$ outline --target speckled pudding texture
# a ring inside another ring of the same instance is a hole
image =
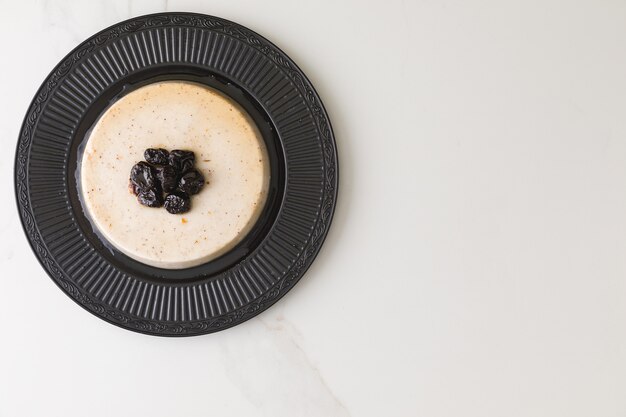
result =
[[[168,269],[177,269],[195,266],[210,261],[232,249],[250,230],[260,215],[266,200],[269,181],[269,164],[263,139],[255,124],[239,105],[218,91],[202,85],[183,81],[166,81],[147,85],[128,94],[117,101],[98,119],[89,136],[81,162],[80,185],[87,214],[104,238],[123,253],[145,264]],[[162,209],[151,208],[140,205],[128,187],[130,170],[135,163],[142,160],[144,149],[150,148],[181,149],[193,151],[196,157],[196,168],[204,174],[207,182],[201,192],[191,198],[191,211],[180,215],[173,215]]]

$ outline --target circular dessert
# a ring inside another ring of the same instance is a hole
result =
[[[203,85],[184,81],[168,81],[150,84],[134,90],[112,104],[97,121],[88,136],[80,165],[80,191],[87,214],[101,235],[117,249],[132,258],[149,265],[169,269],[187,268],[205,263],[227,252],[240,242],[251,229],[260,215],[267,197],[270,172],[266,148],[260,132],[248,114],[234,101],[216,90]],[[129,174],[134,165],[144,160],[144,151],[149,148],[192,151],[195,155],[195,168],[205,177],[205,184],[197,194],[190,196],[190,210],[181,214],[171,214],[163,208],[154,208],[142,205],[129,187]]]

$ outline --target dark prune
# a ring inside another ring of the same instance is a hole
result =
[[[144,190],[138,193],[138,199],[139,203],[146,206],[155,208],[163,206],[162,192],[152,189],[148,190]]]
[[[144,153],[144,158],[148,163],[156,165],[167,165],[169,162],[169,153],[167,150],[160,148],[147,148]]]
[[[203,175],[196,169],[192,169],[183,174],[178,183],[178,188],[183,191],[191,195],[199,193],[205,184],[205,180]]]
[[[137,194],[143,191],[147,191],[153,189],[157,190],[157,184],[152,167],[147,163],[142,161],[134,165],[131,170],[130,179],[132,189],[136,195]]]
[[[192,151],[176,150],[172,150],[169,154],[169,164],[176,169],[179,174],[181,174],[187,171],[192,168],[195,162],[195,155]]]
[[[172,192],[177,187],[178,181],[176,170],[172,167],[168,165],[162,166],[155,167],[156,177],[160,183],[162,190],[166,193]]]
[[[183,192],[176,192],[168,195],[165,199],[164,206],[167,211],[172,214],[181,214],[189,211],[191,207],[190,200],[189,196]]]

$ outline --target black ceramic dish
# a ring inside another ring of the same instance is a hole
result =
[[[138,17],[113,26],[95,35],[76,48],[53,70],[36,95],[24,121],[17,148],[15,170],[16,195],[22,223],[33,250],[50,276],[71,298],[96,315],[112,323],[131,330],[162,336],[186,336],[214,332],[245,321],[272,305],[300,279],[316,256],[330,226],[337,196],[337,154],[329,120],[318,96],[307,78],[285,54],[267,40],[240,25],[212,16],[183,13],[168,13]],[[182,270],[165,270],[140,263],[111,248],[93,230],[83,211],[76,180],[76,175],[86,134],[103,110],[115,99],[143,85],[160,80],[186,80],[206,84],[227,94],[247,110],[261,131],[270,156],[271,182],[268,201],[259,221],[243,241],[227,254],[206,264]]]

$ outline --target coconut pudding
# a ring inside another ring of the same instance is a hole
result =
[[[80,167],[80,185],[82,197],[88,216],[103,237],[119,250],[130,257],[145,264],[168,269],[187,268],[207,262],[227,252],[243,239],[258,219],[267,198],[270,171],[267,153],[261,134],[249,115],[235,102],[218,91],[199,84],[181,81],[167,81],[147,85],[129,93],[111,105],[94,125],[87,140]],[[192,151],[196,159],[194,167],[204,179],[204,187],[194,195],[190,195],[188,211],[174,215],[163,208],[149,207],[138,202],[138,198],[129,185],[129,174],[135,165],[144,159],[144,151],[149,148]]]

